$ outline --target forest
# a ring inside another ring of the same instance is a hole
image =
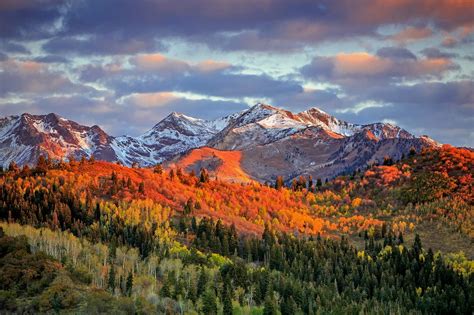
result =
[[[204,170],[197,174],[180,169],[126,167],[92,159],[53,161],[41,156],[35,167],[11,165],[0,176],[0,310],[12,313],[161,314],[472,314],[474,302],[473,221],[473,151],[444,146],[412,153],[400,161],[392,161],[388,156],[382,165],[372,165],[326,182],[305,175],[291,181],[278,177],[274,183],[236,184],[213,178]],[[438,228],[461,239],[454,249],[439,246],[426,233],[426,226]]]

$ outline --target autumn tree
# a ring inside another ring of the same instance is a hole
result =
[[[277,176],[275,183],[275,188],[279,190],[280,189],[284,187],[284,181],[282,176]]]
[[[163,168],[161,163],[157,164],[156,164],[153,170],[154,172],[155,173],[161,175],[163,172]]]

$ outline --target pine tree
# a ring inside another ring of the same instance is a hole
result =
[[[140,182],[138,189],[138,192],[142,194],[145,194],[145,191],[144,182]]]
[[[290,297],[283,297],[282,302],[281,300],[280,310],[282,315],[292,315],[296,313],[297,307],[295,302],[292,296],[288,296]]]
[[[415,257],[418,258],[420,253],[421,253],[422,249],[421,239],[420,238],[418,234],[416,234],[415,237],[413,247],[413,249],[415,253]]]
[[[277,310],[277,306],[275,301],[272,295],[270,294],[269,293],[265,299],[264,306],[263,315],[276,315],[278,314]]]
[[[171,293],[170,286],[168,279],[166,279],[163,283],[163,285],[160,291],[160,296],[165,297],[171,297]]]
[[[399,232],[398,239],[399,244],[403,244],[404,243],[404,239],[402,233],[403,232]]]
[[[133,273],[130,271],[127,278],[126,283],[126,288],[125,292],[127,296],[131,296],[132,291],[133,287]]]
[[[109,245],[109,255],[108,257],[109,263],[113,264],[114,260],[115,262],[116,254],[116,250],[117,248],[116,243],[115,241],[111,241]]]
[[[392,166],[394,163],[392,158],[388,156],[385,156],[384,158],[383,165],[386,166]]]
[[[216,297],[213,289],[207,289],[205,293],[202,300],[202,310],[203,314],[212,315],[217,315],[217,306]]]
[[[223,288],[223,294],[222,298],[223,308],[223,314],[226,315],[231,315],[233,314],[233,310],[231,294],[231,290],[230,286],[231,286],[229,278],[227,276],[224,281]]]
[[[318,178],[317,181],[316,186],[318,189],[322,187],[322,182],[321,178]]]
[[[192,198],[190,197],[186,203],[183,210],[184,215],[188,215],[192,213],[194,208],[194,203]]]
[[[201,268],[198,280],[197,287],[197,292],[198,296],[201,296],[205,290],[205,289],[207,282],[207,275],[204,269],[205,268]]]
[[[115,269],[114,264],[112,264],[109,272],[108,283],[108,287],[112,294],[115,292],[116,284],[115,277],[116,277],[115,273]]]

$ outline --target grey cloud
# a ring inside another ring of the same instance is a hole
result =
[[[422,54],[428,58],[433,59],[437,59],[442,58],[440,59],[451,58],[455,58],[459,56],[455,53],[444,52],[439,49],[435,47],[429,47],[431,48],[426,48],[422,50],[421,51]]]
[[[74,83],[63,73],[57,71],[53,71],[42,64],[30,61],[17,61],[9,59],[2,62],[2,66],[3,70],[0,74],[0,96],[7,96],[12,94],[17,95],[36,95],[56,93],[93,93],[97,91],[90,87]]]
[[[415,54],[414,54],[409,50],[405,48],[401,47],[382,47],[384,48],[380,48],[377,52],[377,55],[384,58],[403,59],[409,59],[416,60],[417,58]]]
[[[48,52],[53,54],[64,53],[83,55],[103,55],[126,54],[131,54],[139,52],[143,52],[152,51],[158,49],[165,49],[162,45],[152,39],[141,38],[137,37],[128,37],[121,33],[105,34],[101,34],[93,35],[89,38],[57,37],[47,42],[43,45],[43,49]]]
[[[30,54],[30,51],[24,46],[20,44],[10,41],[0,41],[0,51],[1,51],[9,53],[13,53]]]
[[[39,62],[46,63],[69,63],[69,59],[65,58],[66,57],[55,55],[46,55],[44,56],[39,56],[34,58],[34,60]]]
[[[466,2],[420,0],[421,4],[414,6],[407,2],[392,2],[361,0],[355,5],[350,0],[331,1],[323,0],[319,1],[303,0],[296,3],[284,0],[253,1],[249,0],[204,0],[200,1],[188,0],[176,1],[172,0],[150,1],[103,0],[99,1],[85,0],[83,1],[22,1],[25,5],[15,5],[0,7],[0,36],[23,38],[48,38],[52,36],[59,36],[44,47],[50,51],[70,50],[70,44],[77,44],[81,51],[88,54],[118,53],[147,48],[149,43],[161,38],[178,38],[206,43],[213,47],[219,47],[225,50],[259,50],[268,51],[289,50],[322,41],[358,36],[377,36],[377,31],[381,26],[394,24],[408,26],[424,27],[431,24],[434,28],[449,32],[472,23],[471,6]],[[110,44],[101,46],[99,41],[74,42],[73,37],[78,35],[96,37]],[[118,45],[114,45],[113,41],[126,41],[139,38],[140,43],[133,44],[133,49],[123,49]],[[54,24],[61,17],[62,27],[55,29]]]

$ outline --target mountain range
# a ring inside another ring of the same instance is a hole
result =
[[[319,178],[329,178],[345,172],[351,172],[368,164],[380,162],[387,156],[397,160],[413,148],[419,150],[424,147],[438,146],[435,141],[426,136],[417,137],[400,127],[387,123],[360,125],[340,120],[316,108],[296,113],[263,104],[257,104],[247,110],[214,120],[202,120],[174,112],[170,114],[142,135],[136,137],[128,136],[113,137],[96,125],[90,127],[82,125],[54,114],[40,115],[25,114],[0,118],[0,164],[6,167],[13,161],[20,165],[35,163],[40,155],[48,155],[53,159],[65,159],[72,156],[76,158],[93,156],[97,159],[118,162],[129,166],[135,164],[145,167],[163,163],[170,167],[177,166],[197,172],[203,167],[217,174],[223,174],[228,179],[243,181],[256,180],[261,181],[274,180],[279,174],[289,179],[304,175],[312,175]]]

